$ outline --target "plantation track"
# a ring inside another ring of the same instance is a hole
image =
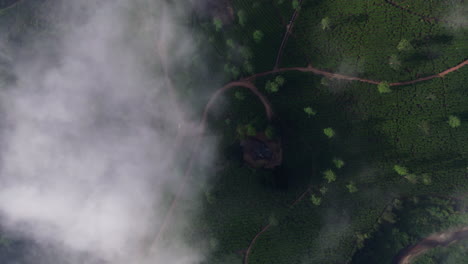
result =
[[[337,79],[351,81],[356,81],[373,84],[377,85],[383,81],[378,81],[340,74],[329,72],[315,68],[309,65],[308,67],[296,67],[280,68],[252,75],[241,80],[246,81],[252,81],[259,77],[267,76],[273,74],[292,71],[306,72],[310,72],[315,74],[324,76],[331,79]],[[401,86],[413,84],[437,78],[441,78],[450,73],[459,69],[468,64],[468,60],[467,60],[438,74],[433,75],[419,78],[414,80],[408,81],[390,83],[389,86]]]
[[[245,252],[244,260],[243,264],[248,264],[248,258],[251,250],[256,241],[259,237],[262,234],[268,230],[272,225],[271,224],[267,224],[259,233],[256,234],[250,243],[246,251]],[[291,210],[291,208],[298,203],[311,191],[312,187],[313,186],[311,186],[298,197],[289,207]]]
[[[439,22],[441,22],[450,23],[446,20],[445,20],[435,17],[431,17],[423,15],[413,11],[408,8],[404,7],[397,3],[393,1],[389,0],[385,0],[385,2],[391,5],[408,13],[413,15],[421,17],[424,21],[429,22],[434,21]]]
[[[282,42],[279,49],[274,67],[274,69],[277,69],[281,60],[283,52],[290,35],[291,35],[294,24],[295,21],[299,14],[302,4],[302,0],[300,0],[299,3],[299,5],[295,10],[291,18],[289,23],[286,26],[286,31],[283,38]]]
[[[467,226],[454,230],[446,231],[431,235],[421,240],[421,241],[414,245],[402,250],[397,256],[394,261],[395,264],[409,264],[418,256],[423,254],[429,250],[439,246],[446,247],[457,241],[461,240],[468,239],[468,226]]]

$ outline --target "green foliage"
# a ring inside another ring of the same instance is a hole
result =
[[[226,41],[226,45],[231,48],[235,48],[234,41],[231,39],[227,39]]]
[[[249,60],[253,58],[253,53],[251,49],[247,47],[240,47],[239,50],[239,52],[244,59]]]
[[[265,90],[270,93],[275,93],[279,91],[279,86],[276,82],[272,81],[267,81],[265,86]]]
[[[306,107],[303,109],[304,111],[309,117],[314,116],[318,113],[310,107]]]
[[[328,87],[330,84],[330,80],[326,77],[322,77],[320,83],[322,85]]]
[[[234,65],[229,64],[225,64],[224,67],[224,71],[226,74],[227,75],[231,77],[229,78],[236,79],[240,76],[240,71],[239,67],[238,67]]]
[[[379,92],[380,93],[390,93],[392,91],[388,82],[384,81],[382,82],[380,82],[377,87]]]
[[[246,127],[246,134],[249,136],[255,136],[257,133],[255,128],[252,124],[248,124]]]
[[[279,223],[278,219],[273,215],[272,214],[269,218],[269,224],[272,226],[277,226]]]
[[[313,204],[317,206],[319,206],[321,204],[322,200],[322,198],[313,194],[312,194],[310,199],[312,203]]]
[[[399,55],[393,54],[389,57],[389,65],[392,69],[397,70],[399,70],[401,66],[401,62],[398,56]]]
[[[227,118],[225,120],[225,124],[229,126],[231,123],[231,119]]]
[[[293,0],[292,3],[292,7],[293,9],[297,9],[299,6],[299,0]]]
[[[391,209],[389,210],[385,210],[381,217],[381,222],[384,221],[392,224],[396,222],[396,216]]]
[[[426,185],[430,185],[432,182],[432,180],[429,174],[424,174],[420,177],[423,179],[421,179],[423,184]]]
[[[345,165],[344,161],[343,160],[338,158],[334,158],[333,161],[334,164],[336,168],[340,169],[341,168]]]
[[[335,133],[333,129],[331,128],[325,128],[324,130],[323,128],[323,133],[329,138],[330,138],[334,137]]]
[[[329,189],[325,186],[322,186],[319,190],[322,195],[326,194],[328,190]]]
[[[404,176],[409,182],[413,184],[417,183],[417,176],[414,174],[408,174]]]
[[[252,64],[248,61],[245,61],[243,65],[243,68],[244,72],[248,73],[249,74],[253,74],[254,72],[254,68]]]
[[[215,17],[214,19],[213,17],[213,25],[215,26],[215,30],[218,32],[222,29],[223,25],[223,24],[220,18]]]
[[[413,49],[412,45],[411,44],[408,40],[404,39],[403,39],[398,43],[397,48],[400,51],[409,51]]]
[[[284,85],[285,81],[285,78],[284,77],[279,75],[280,76],[276,76],[275,81],[280,87]]]
[[[364,244],[365,240],[369,239],[370,238],[370,234],[368,233],[363,234],[361,233],[356,233],[356,244],[358,249],[360,249],[364,247]]]
[[[246,131],[245,126],[239,125],[238,125],[236,129],[237,134],[242,138],[246,136]]]
[[[323,30],[327,30],[330,29],[331,24],[330,19],[329,17],[326,17],[322,19],[321,22],[321,27]]]
[[[241,91],[236,91],[235,94],[235,98],[238,100],[244,100],[245,98],[245,94]]]
[[[455,116],[451,115],[449,117],[448,123],[450,127],[455,128],[459,127],[461,124],[461,122],[459,118]]]
[[[247,22],[247,13],[243,10],[242,9],[237,12],[238,20],[238,21],[241,26],[245,26]]]
[[[272,126],[268,126],[265,131],[265,133],[264,131],[266,137],[271,140],[272,139],[275,137],[275,132],[273,127]]]
[[[262,40],[264,36],[263,32],[259,30],[255,30],[253,34],[253,39],[256,43],[260,43]]]
[[[355,183],[351,181],[352,182],[350,182],[346,185],[346,189],[347,188],[349,193],[354,193],[358,191],[358,189],[355,185]]]
[[[333,171],[329,169],[324,172],[323,171],[324,179],[329,183],[334,182],[336,179],[336,175]]]
[[[404,176],[408,174],[408,172],[407,168],[404,167],[399,165],[394,165],[393,169],[394,167],[394,169],[399,175]]]
[[[273,81],[269,80],[267,81],[265,86],[265,90],[270,93],[275,93],[279,91],[279,88],[283,86],[285,82],[285,81],[284,77],[280,76],[277,76]]]

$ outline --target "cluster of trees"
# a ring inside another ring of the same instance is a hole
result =
[[[283,77],[279,75],[273,80],[269,80],[266,82],[265,89],[268,93],[275,93],[279,91],[280,87],[281,87],[284,85],[285,81],[284,77]]]
[[[409,172],[409,171],[406,167],[396,164],[393,168],[396,173],[401,176],[402,176],[410,182],[410,183],[415,184],[419,181],[420,181],[425,185],[429,185],[432,183],[432,179],[428,173],[425,173],[419,176],[415,174]]]
[[[319,206],[320,205],[325,194],[327,193],[328,189],[327,184],[329,184],[336,181],[337,177],[337,176],[334,170],[330,169],[323,171],[323,178],[325,181],[319,189],[319,193],[312,193],[310,199],[313,205]],[[345,186],[349,193],[354,193],[358,191],[358,189],[353,181],[349,181]],[[340,169],[344,167],[345,163],[342,159],[338,158],[334,157],[336,158],[333,158],[333,163],[336,169]]]

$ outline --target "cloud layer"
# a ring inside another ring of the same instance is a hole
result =
[[[4,227],[36,241],[58,248],[60,252],[78,252],[89,255],[106,263],[198,263],[202,257],[201,251],[190,246],[180,238],[182,231],[165,235],[165,248],[152,257],[147,254],[149,244],[167,212],[167,205],[183,177],[182,173],[186,160],[178,159],[180,150],[186,152],[191,148],[180,143],[179,124],[194,124],[185,118],[169,85],[168,72],[163,69],[170,63],[171,70],[195,52],[190,46],[191,39],[177,20],[184,11],[178,6],[169,6],[162,1],[83,1],[61,1],[54,12],[59,12],[60,26],[55,27],[60,36],[53,41],[40,39],[18,52],[13,64],[17,81],[0,93],[2,123],[0,132],[1,144],[0,191],[0,213]],[[161,49],[166,57],[158,56],[157,45],[171,46],[169,55],[166,48]],[[187,196],[195,196],[197,191],[189,190]],[[191,218],[187,218],[181,225],[187,226]],[[163,36],[164,41],[158,44],[158,38]]]

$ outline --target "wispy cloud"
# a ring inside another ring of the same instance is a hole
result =
[[[144,1],[62,1],[53,12],[60,12],[59,38],[53,41],[36,38],[37,43],[23,47],[21,52],[29,56],[18,56],[13,63],[17,81],[0,93],[2,122],[1,130],[0,209],[4,227],[36,241],[52,245],[61,251],[88,254],[107,263],[198,263],[204,253],[182,240],[183,229],[165,236],[165,248],[152,257],[147,255],[148,245],[167,212],[167,203],[184,176],[181,172],[185,165],[174,146],[181,146],[178,151],[187,151],[191,147],[178,144],[177,131],[180,123],[195,123],[185,118],[174,97],[169,94],[166,74],[161,70],[163,61],[172,70],[194,54],[192,38],[176,20],[185,11],[179,6],[168,6],[163,0],[149,4]],[[158,36],[165,39],[162,45],[171,45],[170,50],[164,49],[165,61],[156,53]],[[190,216],[182,221],[175,221],[181,228],[190,224]],[[186,191],[188,197],[195,197],[196,192],[193,188]],[[210,152],[203,156],[210,160]]]

